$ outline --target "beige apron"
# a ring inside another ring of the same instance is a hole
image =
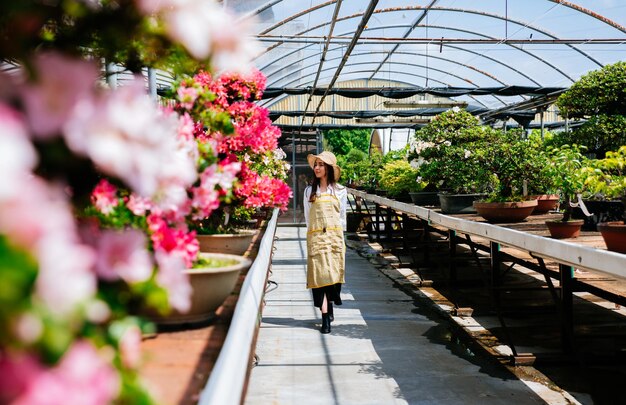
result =
[[[309,225],[307,235],[307,288],[318,288],[344,282],[345,266],[345,245],[343,235],[343,230],[340,219],[340,201],[333,195],[321,193],[311,205],[309,213]]]

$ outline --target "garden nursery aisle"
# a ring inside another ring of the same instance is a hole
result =
[[[360,404],[541,404],[545,402],[524,383],[495,361],[472,353],[452,338],[448,323],[435,313],[428,302],[418,302],[392,285],[392,281],[378,271],[374,265],[351,249],[346,250],[346,282],[342,290],[343,305],[335,308],[335,320],[330,334],[324,335],[319,332],[321,315],[313,305],[310,291],[306,289],[306,227],[284,226],[278,228],[272,270],[269,287],[256,349],[258,364],[252,370],[245,404]]]

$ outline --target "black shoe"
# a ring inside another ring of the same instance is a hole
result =
[[[328,314],[329,313],[323,313],[322,316],[322,325],[320,329],[321,334],[326,334],[331,332],[330,318]]]
[[[335,321],[334,320],[334,312],[332,303],[328,302],[328,313],[330,321],[331,322]]]

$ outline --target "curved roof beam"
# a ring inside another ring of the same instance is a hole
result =
[[[315,114],[312,119],[311,124],[313,124],[324,100],[328,93],[329,89],[333,87],[336,81],[339,77],[343,68],[346,64],[362,33],[367,28],[367,23],[376,9],[379,0],[369,0],[369,3],[364,13],[362,13],[362,17],[359,23],[355,33],[344,53],[343,57],[338,66],[333,77],[324,94],[319,100],[316,109]]]
[[[272,26],[267,28],[257,35],[262,35],[267,34],[273,30],[281,26],[302,16],[317,10],[328,6],[333,4],[338,0],[331,0],[324,3],[319,4],[315,6],[304,10],[278,22]]]
[[[425,79],[425,76],[412,73],[408,73],[405,71],[401,71],[389,70],[390,73],[396,73],[411,76],[420,77]],[[471,98],[484,107],[489,108],[486,104],[471,95],[467,96]],[[450,87],[450,83],[445,82],[434,79],[429,79],[435,82]],[[284,87],[287,87],[297,81],[302,80],[302,77],[301,77],[286,83]],[[364,73],[371,72],[366,70],[359,70],[346,73],[347,74]],[[350,64],[350,66],[364,64],[369,64],[366,62],[359,62],[361,63]],[[334,68],[329,68],[321,70],[324,71],[332,70]],[[507,104],[498,99],[502,104],[506,106]],[[473,84],[465,79],[461,79],[463,80],[473,85]],[[304,84],[302,82],[297,86],[301,86]],[[310,79],[309,81],[304,83],[310,83]],[[406,82],[407,84],[411,84],[410,82]],[[364,78],[362,78],[368,80],[370,79]],[[399,82],[401,81],[395,80],[393,80]]]
[[[422,21],[426,17],[429,10],[438,0],[432,0],[431,2],[417,19],[413,23],[408,30],[406,30],[402,37],[406,39],[415,29]],[[387,51],[387,56],[381,61],[379,65],[374,71],[370,77],[371,79],[375,75],[400,46],[402,44],[398,43],[388,52]]]
[[[307,99],[304,111],[306,112],[311,102],[313,97],[314,89],[317,85],[326,57],[330,44],[330,43],[337,19],[341,5],[342,0],[338,0],[336,3],[331,22],[327,39],[324,45],[322,56],[320,59],[314,81],[313,88]]]
[[[429,69],[451,76],[467,83],[477,88],[479,87],[470,80],[446,71],[444,70],[433,68]],[[387,62],[391,65],[403,65],[423,68],[427,67],[425,65],[412,63],[402,62],[395,62]],[[277,82],[293,73],[288,73],[267,84],[267,87],[272,87]],[[347,66],[352,66],[367,65],[377,63],[375,62],[358,62],[345,65]],[[495,95],[490,95],[505,106],[508,104],[503,101]],[[300,69],[303,70],[313,66],[317,65],[317,63],[313,63]],[[329,59],[328,61],[339,59],[339,57],[337,58]],[[419,75],[414,75],[420,77],[426,77]],[[505,83],[501,82],[499,83],[506,85]],[[410,72],[405,74],[411,74]]]
[[[515,20],[496,14],[484,12],[476,10],[445,7],[432,7],[428,10],[445,11],[456,13],[469,13],[511,22],[526,28],[528,28],[554,39],[559,39],[557,36],[547,31],[521,21]],[[513,44],[502,42],[506,45],[531,55],[549,66],[564,76],[573,83],[575,80],[558,68],[545,60]],[[403,7],[375,10],[374,14],[402,11],[425,10],[424,6],[409,6]],[[570,44],[564,44],[574,50],[593,62],[600,67],[604,66],[585,52]],[[343,17],[336,21],[342,21],[362,16],[364,13],[357,13],[352,15]],[[328,24],[324,23],[301,32],[295,35],[300,35]],[[284,42],[279,42],[267,48],[263,53],[265,53],[280,45]],[[265,34],[283,24],[278,23],[274,26],[267,29],[261,35]],[[289,18],[282,21],[292,20]]]
[[[626,28],[614,21],[606,17],[596,13],[590,10],[570,2],[562,0],[546,0],[569,8],[582,13],[588,16],[604,23],[610,26],[615,28],[624,33],[626,33]],[[246,19],[259,14],[271,7],[284,0],[271,0],[252,11],[240,17],[240,20]]]
[[[510,65],[489,56],[464,48],[446,44],[446,47],[470,53],[477,56],[484,58],[503,66],[515,72],[538,86],[541,86],[541,84],[526,74]],[[466,29],[449,28],[444,26],[434,25],[427,25],[428,27],[445,29],[458,32],[463,32],[490,38],[476,31],[464,30]],[[409,25],[392,25],[390,26],[385,26],[370,28],[368,30],[372,31],[390,28],[404,27]],[[284,55],[283,58],[287,57],[311,45],[307,45],[294,50]],[[274,60],[259,68],[263,71],[274,63],[279,60]],[[463,64],[455,61],[453,62],[477,71],[482,72],[481,70],[469,65]],[[401,51],[403,52],[396,52],[396,54],[411,54],[411,52]],[[440,59],[446,59],[430,55],[429,57]],[[425,54],[416,54],[420,56]],[[318,55],[321,53],[317,53],[314,55]]]
[[[617,23],[610,19],[578,5],[571,3],[567,1],[559,0],[548,0],[548,1],[559,4],[577,11],[587,15],[602,22],[615,28],[624,33],[626,33],[626,28]]]
[[[507,86],[508,84],[496,77],[489,73],[476,68],[470,65],[463,64],[451,59],[437,56],[429,56],[428,57],[441,60],[470,69],[495,81],[502,85]],[[381,54],[386,54],[386,51],[369,51],[363,52],[353,53],[352,56],[372,55]],[[425,54],[416,52],[395,52],[399,55],[422,56],[426,56]],[[295,63],[302,62],[308,59],[318,56],[322,52],[319,52],[312,55],[294,61]],[[268,79],[279,72],[285,68],[283,67],[271,73],[264,73]],[[325,61],[330,61],[335,60],[340,58],[338,57],[329,59]],[[306,68],[312,66],[312,64],[305,67]],[[378,63],[373,61],[370,63]],[[536,85],[540,86],[539,84]]]

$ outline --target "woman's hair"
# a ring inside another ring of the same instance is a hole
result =
[[[334,187],[335,183],[334,167],[324,162],[326,170],[327,184]],[[315,175],[311,184],[312,190],[309,198],[309,202],[314,202],[316,198],[317,189],[319,188],[320,181]]]

